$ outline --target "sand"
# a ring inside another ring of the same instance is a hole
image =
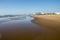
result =
[[[60,18],[60,15],[51,15],[51,16],[50,15],[35,15],[35,16],[33,16],[34,18],[32,19],[31,18],[27,16],[28,17],[20,20],[16,20],[15,19],[7,22],[5,20],[2,20],[3,23],[2,24],[0,24],[0,40],[60,40],[60,21],[59,21],[60,19],[59,18]],[[3,21],[4,21],[4,22]]]
[[[34,23],[41,26],[41,27],[48,28],[49,30],[48,30],[45,32],[46,34],[45,34],[46,36],[44,38],[46,38],[47,40],[60,40],[60,15],[33,15],[32,17],[36,18],[34,20],[31,21]],[[49,30],[50,30],[50,33],[49,33]],[[50,34],[51,33],[51,34]]]
[[[42,26],[49,27],[54,27],[54,28],[58,27],[60,30],[60,15],[36,15],[32,17],[36,18],[34,20],[35,23],[37,23]]]

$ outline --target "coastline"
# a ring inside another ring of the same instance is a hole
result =
[[[48,34],[49,31],[50,29],[51,32],[51,40],[60,40],[60,15],[33,15],[32,18],[33,16],[34,20],[32,20],[32,22],[42,27],[49,29],[49,30],[47,30],[48,32],[45,33],[48,35],[49,33]],[[50,36],[48,36],[46,37],[49,37],[50,40]],[[52,32],[53,32],[53,33],[52,34]]]
[[[48,22],[46,21],[47,19],[46,20],[44,18],[47,18],[45,17],[46,15],[40,15],[38,16],[38,15],[33,16],[35,18],[34,20],[27,16],[27,18],[19,19],[19,20],[16,20],[14,19],[13,21],[12,20],[6,23],[0,25],[0,35],[1,37],[0,36],[1,40],[59,40],[60,39],[60,29],[58,31],[57,28],[54,27],[48,27],[47,25],[46,27],[45,26],[37,23],[42,23],[42,20],[44,24],[46,24],[45,22]],[[35,21],[36,24],[38,24],[38,25],[35,25],[34,22]],[[39,25],[41,25],[40,27]],[[32,19],[32,22],[31,22]],[[45,20],[45,22],[44,21]],[[48,18],[49,18],[49,17]],[[30,21],[29,20],[30,20]],[[33,23],[32,23],[33,22]],[[48,25],[48,24],[47,24]]]
[[[33,15],[35,16],[31,16],[35,19],[33,20],[32,21],[32,22],[37,23],[41,26],[50,27],[59,27],[60,29],[60,15]]]

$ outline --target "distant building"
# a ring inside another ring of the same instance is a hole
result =
[[[41,12],[41,14],[46,14],[43,12]]]
[[[32,13],[35,14],[37,13]]]
[[[56,12],[57,16],[58,14],[59,16],[60,12]]]

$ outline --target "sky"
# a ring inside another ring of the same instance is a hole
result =
[[[60,0],[0,0],[0,15],[9,14],[26,14],[38,12],[60,12]]]

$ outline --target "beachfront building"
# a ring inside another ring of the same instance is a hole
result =
[[[37,13],[31,13],[35,15]]]
[[[57,15],[60,15],[60,12],[56,12]]]
[[[41,12],[42,15],[46,13],[42,12]]]

